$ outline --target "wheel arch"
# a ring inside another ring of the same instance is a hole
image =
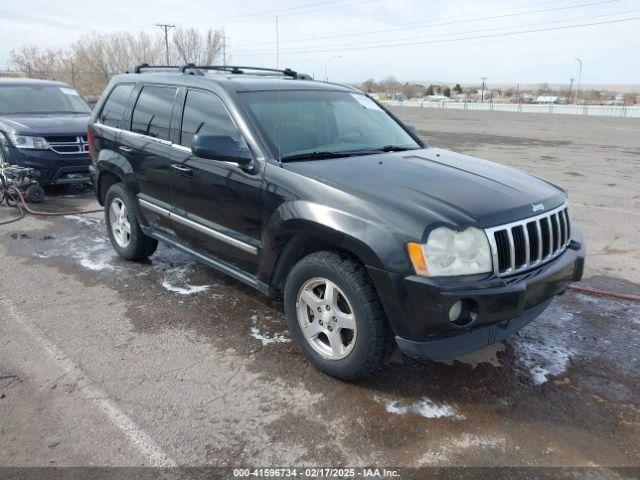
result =
[[[406,268],[407,264],[400,245],[390,232],[379,225],[364,219],[358,218],[338,210],[304,201],[297,201],[276,212],[272,217],[263,236],[263,248],[259,277],[278,291],[282,291],[289,271],[303,257],[319,250],[337,250],[352,256],[365,266],[383,270],[391,268]]]
[[[134,194],[138,191],[137,182],[132,166],[128,160],[115,152],[102,150],[96,163],[96,167],[99,173],[97,183],[97,195],[100,205],[104,205],[105,196],[108,190],[113,184],[121,182]]]

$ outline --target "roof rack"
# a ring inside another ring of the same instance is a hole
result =
[[[199,75],[203,75],[203,70],[209,70],[225,72],[233,74],[244,74],[245,71],[271,73],[275,73],[296,79],[309,80],[313,79],[308,75],[299,73],[289,68],[285,68],[284,70],[260,67],[242,66],[203,65],[199,66],[192,63],[180,66],[172,65],[150,65],[146,63],[135,66],[132,72],[138,74],[142,73],[147,70],[176,70],[182,73],[186,73]]]
[[[133,71],[127,71],[127,73],[137,73],[135,74],[143,73],[142,70],[160,70],[158,69],[166,70],[173,69],[180,70],[181,66],[175,65],[176,66],[168,65],[151,65],[144,63],[134,67]]]
[[[277,73],[294,78],[298,78],[298,73],[286,67],[284,70],[260,67],[242,66],[230,66],[212,65],[198,66],[191,63],[185,65],[180,68],[181,72],[185,73],[188,70],[208,70],[223,71],[234,74],[244,74],[245,70],[270,73]]]

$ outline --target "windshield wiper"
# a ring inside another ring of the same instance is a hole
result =
[[[402,151],[415,150],[420,148],[402,146],[398,145],[386,145],[375,149],[382,152],[398,152]]]
[[[336,152],[324,151],[316,151],[296,154],[288,155],[281,157],[281,161],[291,161],[314,160],[350,157],[348,156],[366,155],[378,153],[378,151],[366,150],[356,150],[354,151],[340,151]]]

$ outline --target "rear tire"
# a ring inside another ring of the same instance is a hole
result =
[[[364,267],[355,259],[341,252],[321,251],[306,256],[293,267],[287,278],[284,295],[285,311],[290,333],[308,360],[319,369],[331,376],[348,381],[364,377],[381,367],[395,345],[387,320],[371,280]]]
[[[145,259],[154,253],[158,244],[156,240],[144,234],[141,229],[135,214],[136,204],[133,197],[121,183],[116,183],[110,187],[105,196],[104,208],[108,234],[111,242],[118,255],[128,260],[134,261]]]

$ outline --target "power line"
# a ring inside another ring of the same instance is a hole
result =
[[[249,19],[267,17],[271,17],[277,14],[281,16],[294,15],[302,13],[311,13],[324,10],[323,8],[314,10],[311,12],[296,12],[299,10],[313,9],[315,7],[330,4],[342,3],[350,0],[329,0],[325,1],[317,2],[307,4],[283,8],[279,9],[269,10],[247,14],[216,18],[205,20],[200,20],[194,23],[211,23],[223,21],[232,21],[242,19]],[[345,5],[343,5],[329,7],[326,9],[340,8]],[[381,1],[379,0],[368,0],[363,3],[371,3],[374,1]]]
[[[613,3],[623,1],[621,0],[601,0],[601,1],[558,7],[506,14],[472,18],[468,19],[434,23],[412,22],[395,27],[386,29],[355,32],[347,32],[335,34],[296,38],[289,40],[281,41],[281,43],[294,43],[333,38],[339,38],[395,32],[410,29],[420,29],[464,23],[492,20],[512,17],[572,9]],[[252,42],[249,43],[235,45],[239,47],[259,44],[263,46],[265,42]],[[543,3],[530,5],[533,6],[543,5],[556,2],[541,2]],[[455,16],[446,18],[460,18]],[[522,7],[512,7],[515,8],[524,8]]]
[[[449,32],[431,35],[426,38],[449,37],[452,35],[489,32],[493,31],[516,28],[521,28],[546,25],[572,21],[580,21],[613,16],[633,14],[639,13],[640,11],[636,9],[620,12],[578,17],[570,19],[558,19],[541,22],[502,26],[463,32]],[[396,41],[425,40],[424,36],[417,37],[413,35],[413,37],[395,38]],[[374,47],[385,44],[384,40],[377,40],[372,43],[365,44],[370,47]],[[344,44],[328,44],[319,46],[322,48],[330,48],[334,47],[339,48]],[[352,47],[359,45],[351,45]]]
[[[391,48],[420,45],[435,44],[452,42],[500,37],[511,36],[523,34],[571,29],[631,21],[640,20],[640,16],[606,21],[546,28],[524,30],[520,31],[471,36],[448,39],[423,41],[402,43],[384,44],[370,46],[353,47],[345,46],[338,48],[311,50],[304,50],[285,52],[281,52],[281,54],[291,55],[300,54],[323,53],[329,53],[337,51],[354,51],[383,48]],[[269,55],[273,52],[257,52],[255,53],[246,53],[236,54],[239,56],[248,56]]]

